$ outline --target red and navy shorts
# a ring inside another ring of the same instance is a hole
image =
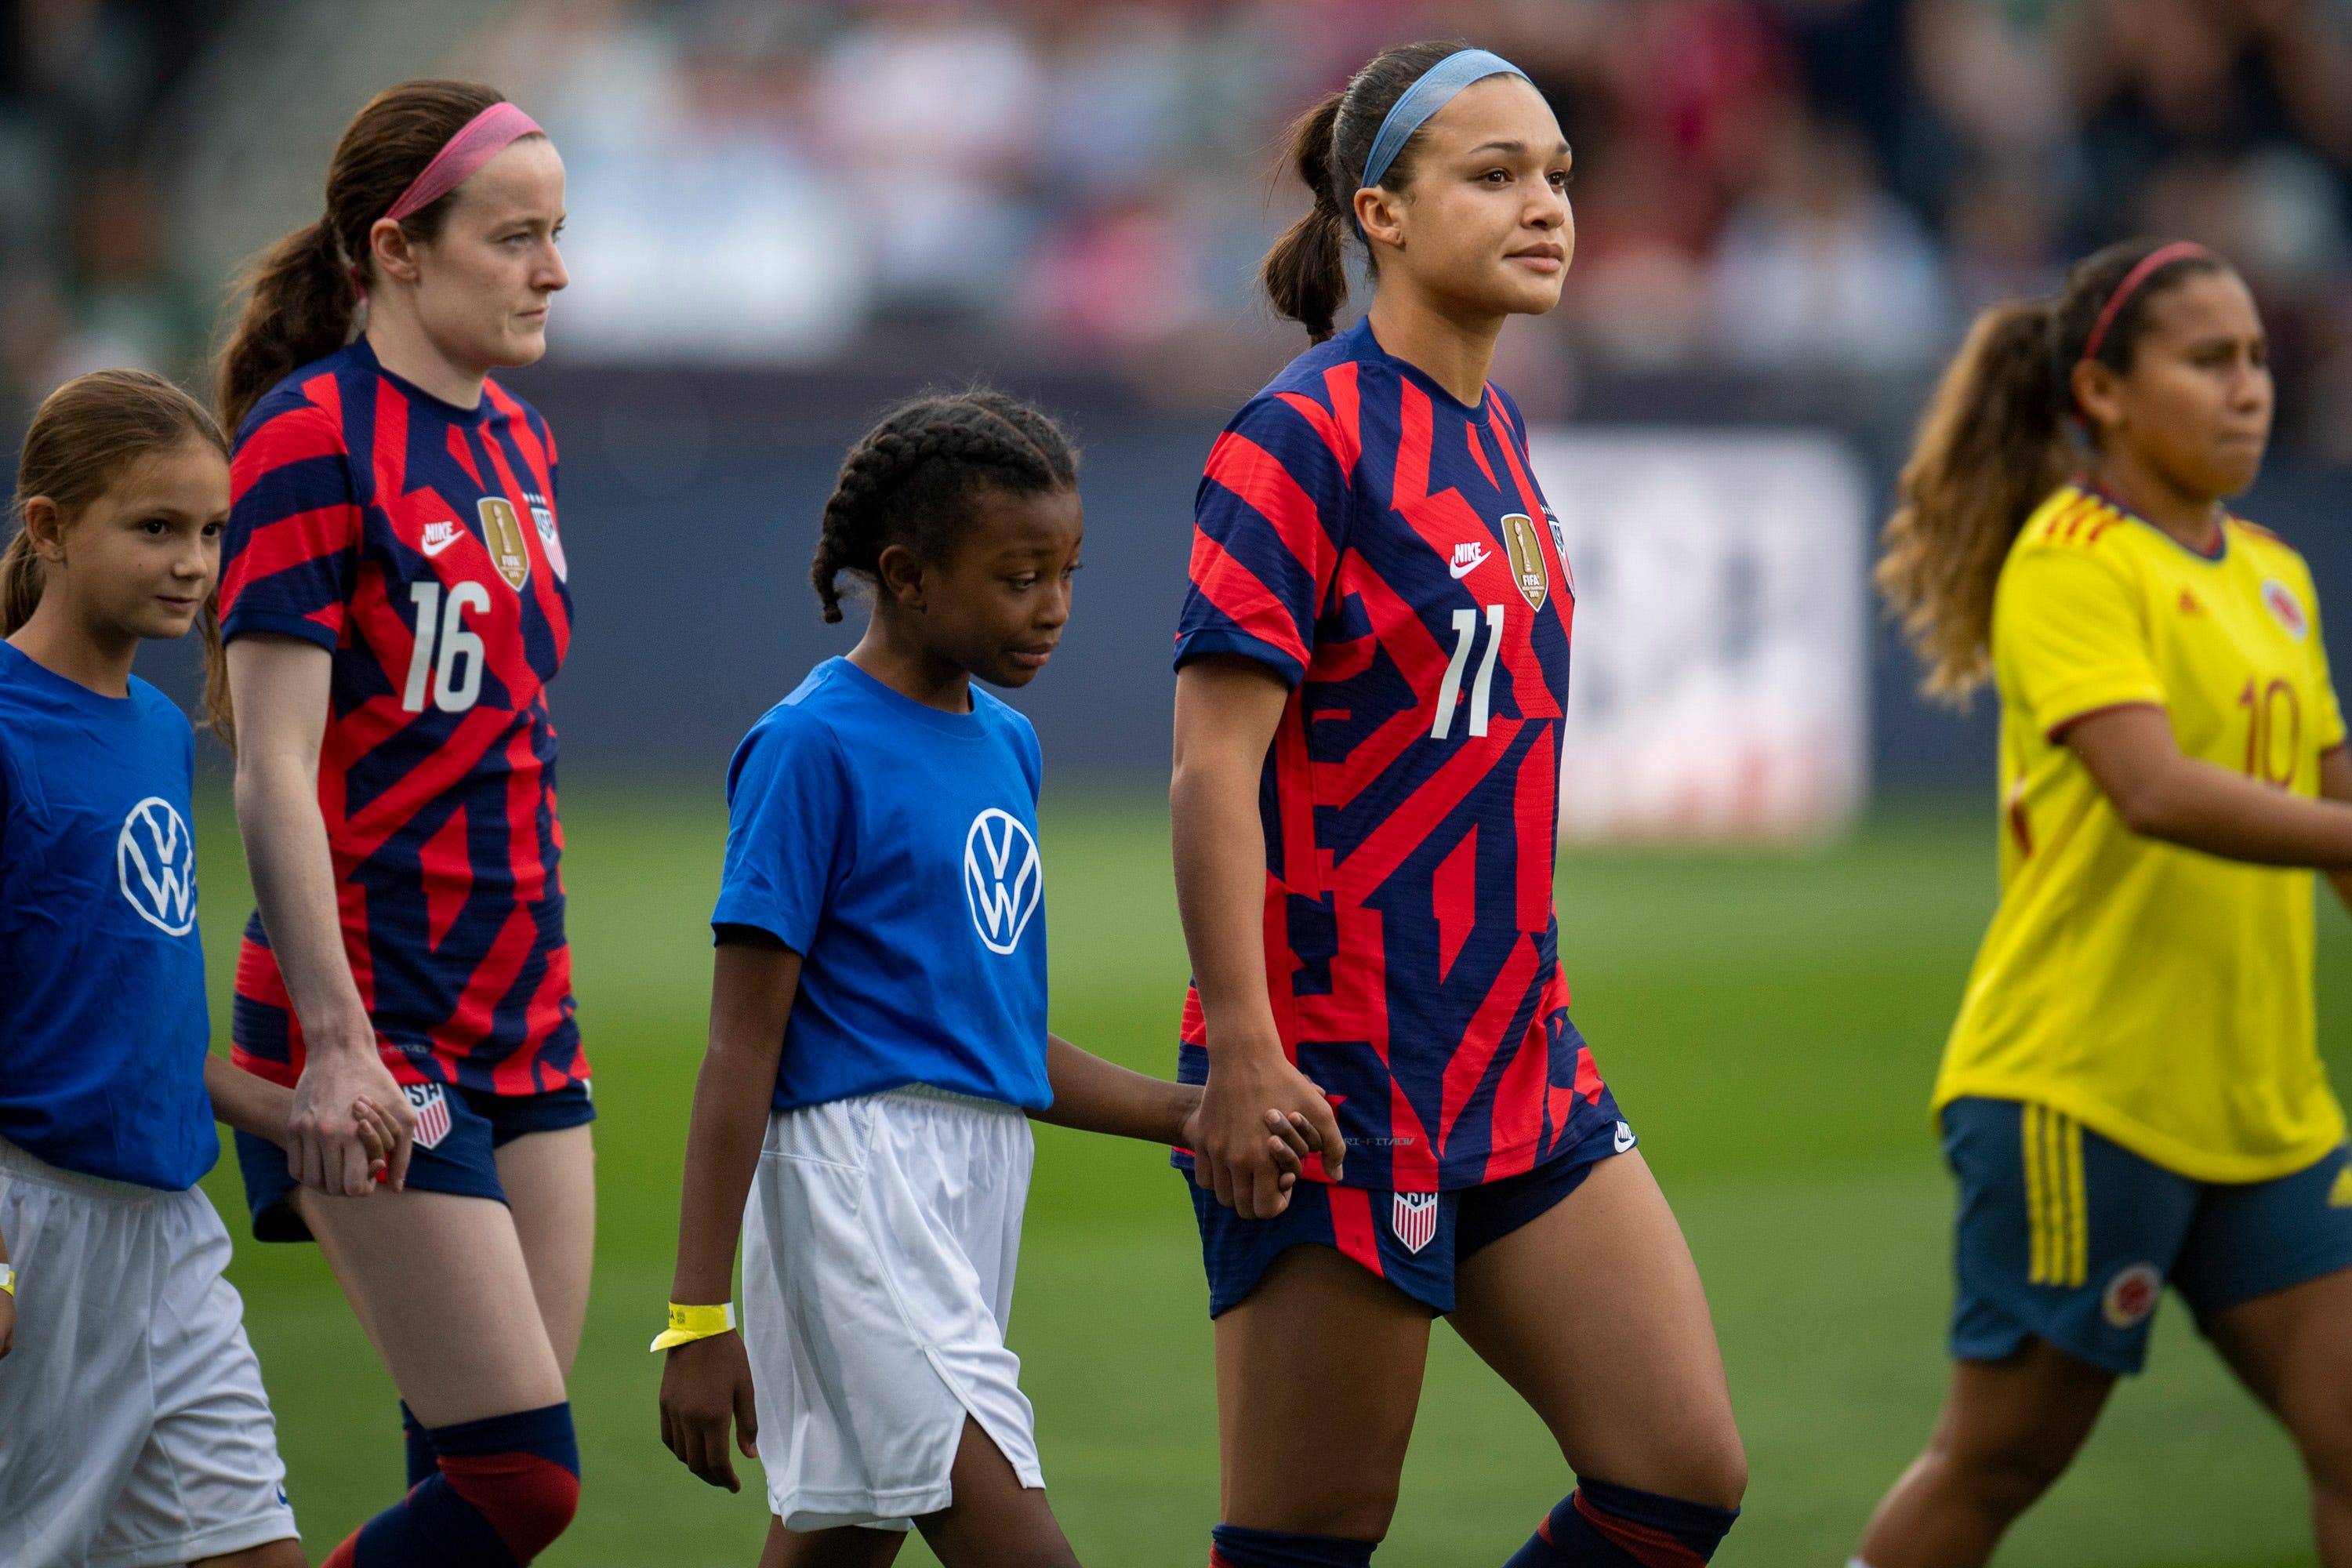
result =
[[[496,1151],[521,1135],[585,1125],[596,1116],[587,1080],[581,1080],[551,1091],[529,1095],[498,1095],[486,1091],[436,1085],[404,1085],[418,1121],[406,1180],[408,1189],[507,1201],[497,1170]],[[255,1237],[263,1242],[301,1242],[313,1237],[290,1201],[298,1184],[290,1173],[285,1150],[265,1139],[239,1131],[235,1139]]]
[[[1246,1299],[1279,1254],[1297,1245],[1333,1247],[1439,1315],[1455,1310],[1455,1272],[1462,1260],[1548,1212],[1572,1194],[1600,1162],[1633,1148],[1637,1139],[1622,1120],[1608,1123],[1528,1172],[1474,1187],[1438,1193],[1408,1193],[1300,1181],[1282,1215],[1264,1220],[1245,1219],[1186,1176],[1201,1233],[1213,1319]]]

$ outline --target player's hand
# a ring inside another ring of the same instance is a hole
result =
[[[413,1141],[415,1112],[370,1041],[364,1048],[311,1049],[297,1084],[288,1126],[288,1161],[290,1173],[302,1184],[332,1195],[361,1195],[373,1189],[375,1162],[383,1162],[383,1180],[396,1189],[404,1186]],[[362,1100],[391,1120],[392,1146],[372,1154],[356,1106]]]
[[[10,1291],[0,1290],[0,1359],[5,1359],[13,1349],[13,1338],[16,1317],[16,1298]]]
[[[749,1359],[740,1332],[730,1331],[667,1350],[660,1390],[661,1435],[664,1445],[701,1480],[733,1492],[741,1490],[729,1449],[730,1417],[735,1429],[735,1443],[746,1458],[756,1458],[757,1419]]]
[[[1276,1164],[1278,1193],[1277,1215],[1286,1209],[1289,1197],[1303,1169],[1305,1156],[1318,1147],[1309,1125],[1301,1118],[1286,1117],[1283,1112],[1270,1109],[1265,1113],[1268,1153]],[[1181,1123],[1176,1141],[1177,1147],[1196,1152],[1196,1175],[1199,1157],[1197,1153],[1202,1136],[1201,1098],[1196,1097],[1193,1106]]]
[[[1344,1148],[1334,1112],[1323,1091],[1284,1057],[1276,1043],[1255,1048],[1220,1049],[1213,1044],[1210,1068],[1199,1113],[1199,1134],[1194,1142],[1194,1180],[1246,1219],[1274,1218],[1286,1205],[1289,1186],[1281,1180],[1286,1154],[1303,1157],[1275,1122],[1322,1155],[1326,1175],[1336,1182],[1341,1175]]]
[[[354,1100],[352,1109],[370,1163],[370,1185],[387,1180],[389,1154],[398,1145],[400,1123],[390,1110],[378,1106],[364,1095]]]

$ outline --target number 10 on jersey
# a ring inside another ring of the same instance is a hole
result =
[[[404,711],[422,711],[429,691],[436,708],[452,713],[468,710],[479,698],[486,648],[479,636],[463,626],[463,615],[468,608],[478,615],[490,609],[490,597],[484,584],[467,580],[451,585],[445,607],[440,582],[421,580],[411,584],[411,598],[415,609],[415,639],[403,699]]]
[[[1479,611],[1466,607],[1454,610],[1451,618],[1456,642],[1437,695],[1436,714],[1430,736],[1437,740],[1447,739],[1459,700],[1462,680],[1478,635]],[[1488,732],[1492,681],[1506,620],[1505,605],[1496,604],[1484,606],[1484,619],[1488,637],[1471,690],[1468,735],[1482,738]]]

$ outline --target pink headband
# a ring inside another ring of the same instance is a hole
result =
[[[2128,298],[2157,270],[2173,261],[2192,258],[2212,259],[2206,248],[2193,242],[2181,241],[2164,245],[2150,252],[2126,275],[2104,305],[2086,341],[2080,360],[2084,363],[2094,361],[2113,321]]]
[[[488,107],[461,128],[429,163],[385,213],[385,217],[399,221],[445,196],[510,143],[523,136],[541,132],[541,127],[512,102],[501,101]]]

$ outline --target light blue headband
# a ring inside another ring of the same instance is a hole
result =
[[[1458,51],[1436,62],[1402,93],[1380,124],[1360,183],[1362,187],[1379,186],[1405,144],[1424,122],[1469,85],[1495,75],[1513,75],[1527,79],[1524,72],[1503,58],[1487,50],[1473,48]]]

